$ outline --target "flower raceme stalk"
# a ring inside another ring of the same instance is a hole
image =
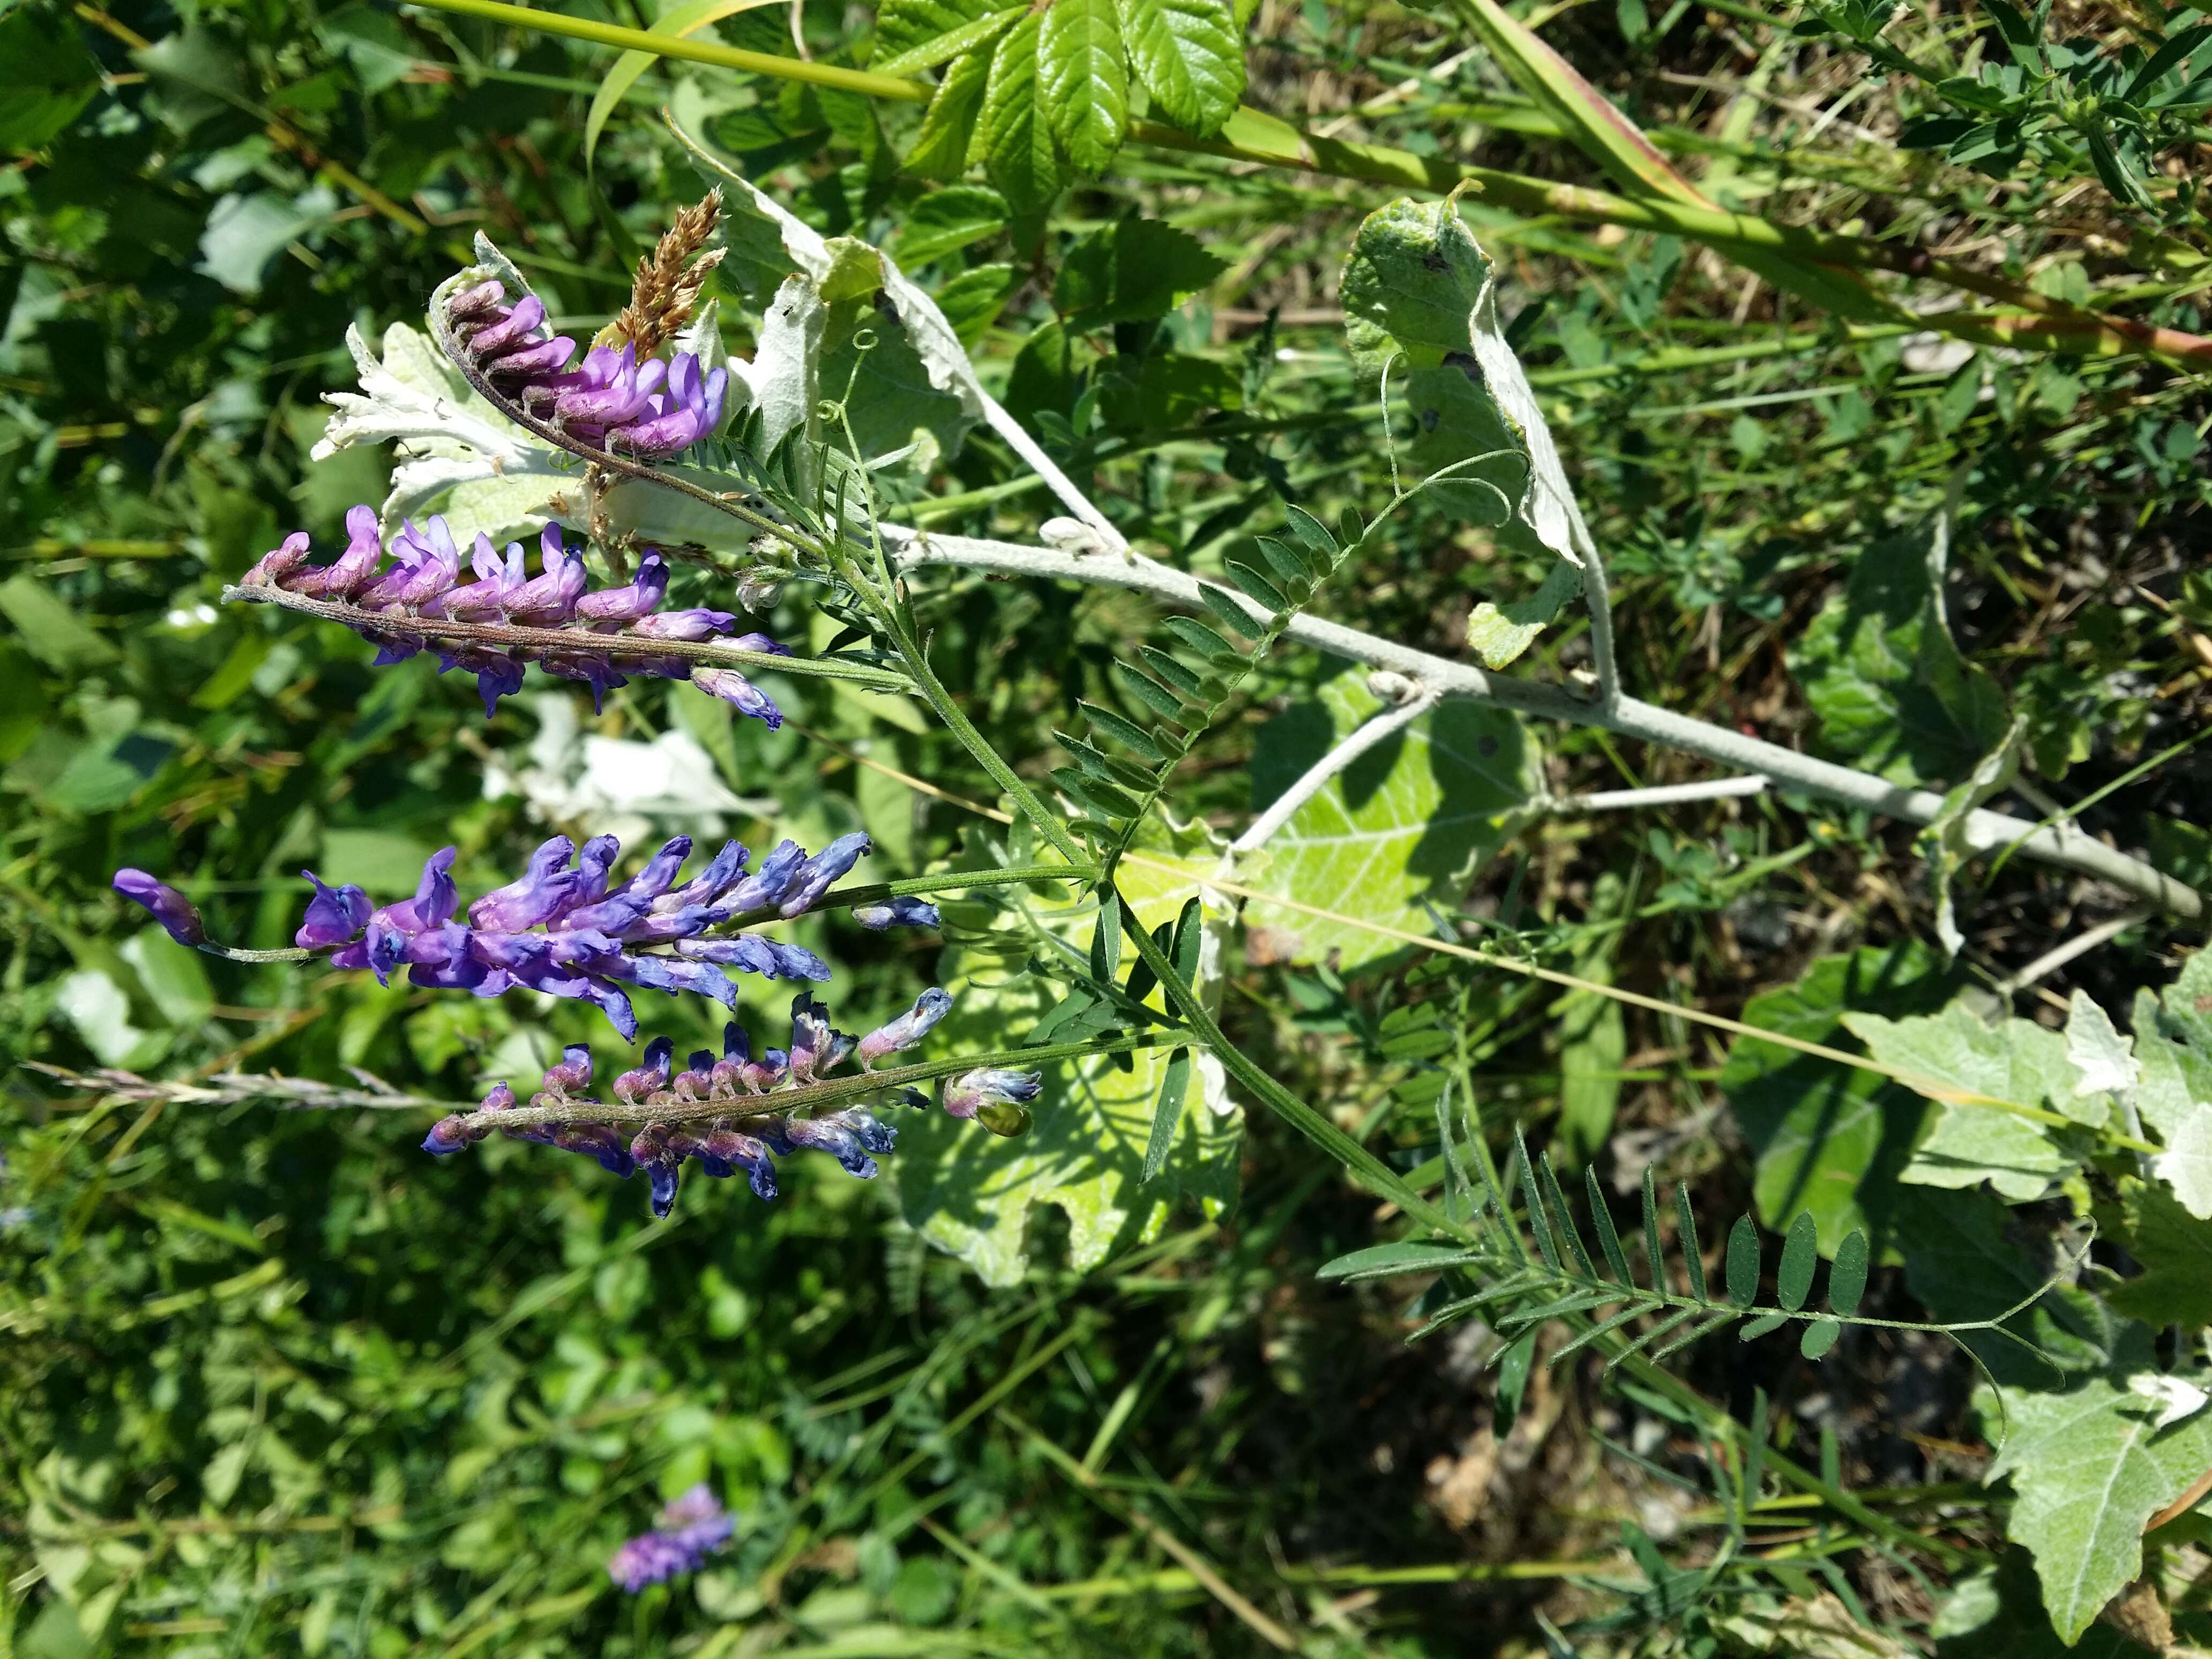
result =
[[[811,856],[796,842],[784,841],[749,870],[750,849],[732,840],[688,883],[678,879],[693,848],[689,836],[672,838],[628,881],[611,882],[620,842],[605,835],[578,846],[565,836],[543,842],[518,880],[474,900],[461,921],[450,847],[430,857],[412,898],[376,908],[358,884],[328,885],[313,872],[302,872],[313,890],[295,944],[338,968],[372,970],[383,983],[402,965],[416,987],[467,990],[487,999],[519,988],[594,1003],[627,1040],[635,1040],[638,1024],[628,994],[631,988],[699,993],[734,1009],[737,992],[726,970],[817,981],[830,977],[828,966],[804,947],[750,933],[715,933],[742,915],[796,917],[814,908],[871,848],[867,836],[854,832]],[[114,878],[117,890],[146,908],[179,942],[210,949],[197,913],[182,895],[142,871],[124,869]],[[939,914],[927,902],[894,902],[887,925],[934,926]]]
[[[647,1121],[631,1134],[587,1112],[562,1121],[505,1127],[500,1120],[517,1108],[519,1097],[506,1082],[496,1083],[475,1112],[451,1114],[434,1125],[422,1145],[433,1154],[451,1155],[499,1130],[511,1139],[549,1145],[592,1158],[623,1179],[642,1169],[648,1179],[653,1214],[665,1218],[673,1207],[681,1164],[690,1159],[711,1178],[727,1179],[742,1169],[757,1196],[771,1200],[778,1192],[775,1160],[807,1148],[829,1153],[850,1174],[866,1180],[878,1172],[875,1157],[892,1152],[896,1133],[860,1103],[817,1115],[808,1109],[811,1092],[858,1052],[902,1049],[918,1043],[951,1006],[950,995],[933,988],[907,1013],[859,1040],[830,1027],[825,1008],[804,990],[793,1001],[790,1046],[754,1054],[747,1031],[735,1021],[726,1025],[722,1055],[696,1050],[681,1073],[674,1070],[674,1042],[665,1035],[652,1040],[639,1066],[613,1079],[617,1115]],[[575,1109],[602,1105],[587,1090],[594,1071],[590,1048],[575,1043],[543,1076],[544,1087],[528,1103],[533,1108]],[[726,1105],[727,1112],[703,1120],[690,1109],[702,1103]],[[1042,1081],[1032,1073],[1004,1073],[1034,1095]],[[687,1111],[681,1121],[653,1121],[652,1112],[678,1107]],[[882,1090],[919,1107],[927,1103],[916,1091]]]
[[[623,670],[691,683],[775,729],[783,718],[775,703],[735,668],[696,668],[684,659],[624,651],[620,670],[609,652],[610,641],[695,643],[732,633],[736,616],[707,608],[662,610],[672,571],[657,549],[645,549],[635,578],[623,586],[592,589],[581,551],[567,544],[560,525],[548,524],[541,538],[538,575],[532,576],[522,544],[510,543],[502,557],[487,536],[478,533],[468,562],[474,580],[462,582],[462,556],[443,517],[433,515],[419,528],[410,520],[386,549],[374,509],[360,504],[347,514],[348,546],[330,564],[310,564],[307,535],[296,532],[250,568],[240,585],[275,588],[343,606],[343,624],[380,647],[377,665],[399,661],[427,649],[438,656],[441,671],[474,672],[489,714],[522,685],[525,662],[590,685],[597,708],[608,690],[627,684]],[[426,621],[558,630],[574,644],[433,641],[416,625]],[[787,657],[789,650],[764,634],[750,633],[728,641],[743,649]]]

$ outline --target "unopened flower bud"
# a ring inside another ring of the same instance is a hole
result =
[[[198,946],[205,940],[204,922],[196,908],[178,890],[161,883],[145,872],[131,867],[118,871],[112,880],[115,890],[146,908],[174,940],[187,946]]]

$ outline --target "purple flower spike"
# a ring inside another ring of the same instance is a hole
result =
[[[324,884],[310,869],[300,872],[315,888],[315,896],[310,902],[303,922],[294,936],[296,946],[311,949],[342,945],[356,938],[368,924],[372,908],[365,890],[350,883],[335,890]]]
[[[856,1049],[864,1067],[871,1067],[879,1059],[915,1045],[949,1012],[954,999],[941,988],[933,988],[923,992],[908,1012],[863,1036]]]
[[[198,946],[205,941],[204,925],[198,910],[179,891],[161,883],[144,871],[127,867],[118,871],[112,878],[113,890],[146,908],[174,940],[187,946]]]
[[[740,713],[763,720],[772,732],[780,728],[784,718],[779,707],[736,669],[720,667],[702,667],[693,670],[692,683],[706,692],[729,703]]]
[[[626,1592],[637,1595],[647,1586],[696,1569],[734,1533],[734,1524],[704,1484],[694,1487],[660,1511],[658,1528],[625,1541],[610,1559],[608,1571],[612,1580]]]
[[[866,928],[880,931],[896,926],[938,927],[941,920],[938,908],[933,902],[910,896],[896,896],[886,901],[852,907],[849,912],[853,919]]]

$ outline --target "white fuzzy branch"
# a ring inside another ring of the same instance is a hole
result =
[[[1332,655],[1398,672],[1443,696],[1465,696],[1530,716],[1607,729],[1619,734],[1703,757],[1735,772],[1763,775],[1777,788],[1820,796],[1910,823],[1929,824],[1944,808],[1942,793],[1903,786],[1624,696],[1607,707],[1559,688],[1498,675],[1309,615],[1290,622],[1285,637]],[[1203,611],[1198,579],[1147,558],[1073,554],[996,541],[945,536],[886,525],[885,540],[904,570],[933,566],[1123,587],[1194,611]],[[2069,837],[1985,807],[1970,813],[1964,825],[1965,844],[1974,854],[1992,852],[2017,843],[2021,855],[2105,880],[2188,921],[2212,915],[2203,895],[2137,860],[2078,834]],[[1259,606],[1221,584],[1206,584],[1254,618],[1255,635],[1267,619]]]
[[[1763,775],[1743,775],[1678,784],[1590,793],[1550,799],[1543,804],[1557,812],[1589,812],[1677,805],[1719,799],[1743,797],[1760,793],[1769,787],[1770,780]]]
[[[1381,711],[1326,753],[1249,826],[1228,849],[1231,854],[1247,854],[1262,846],[1290,820],[1301,807],[1358,759],[1434,708],[1440,700],[1438,693],[1415,688],[1399,706]]]

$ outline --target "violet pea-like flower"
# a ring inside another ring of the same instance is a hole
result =
[[[708,1486],[701,1483],[661,1510],[657,1528],[625,1541],[609,1561],[610,1577],[628,1594],[637,1595],[648,1585],[701,1567],[708,1555],[734,1534],[734,1522],[722,1510]]]

